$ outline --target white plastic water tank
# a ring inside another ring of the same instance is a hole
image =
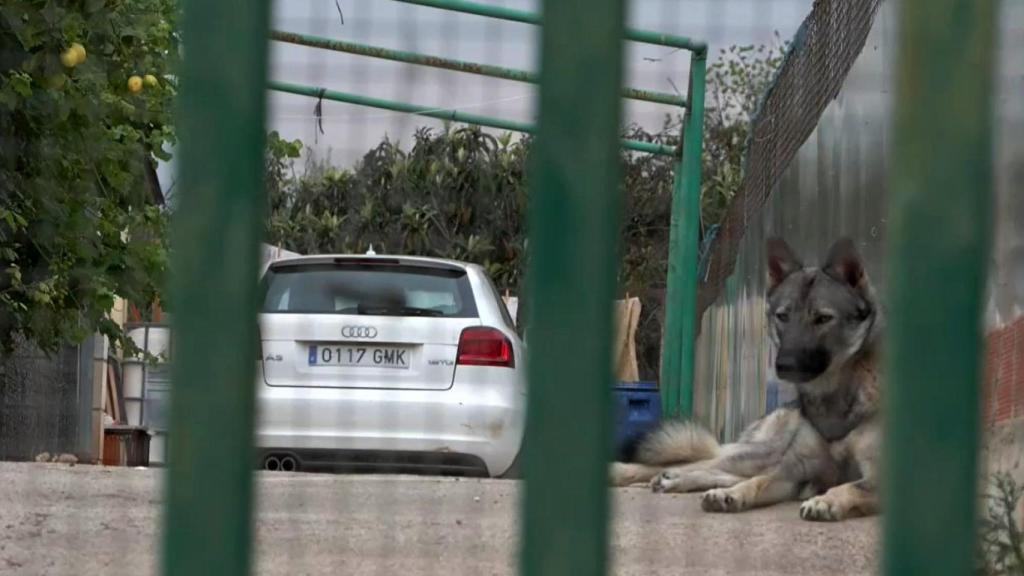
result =
[[[170,329],[162,326],[137,327],[129,331],[128,335],[138,348],[146,350],[151,354],[164,358],[168,358],[170,349]]]
[[[143,362],[136,360],[125,360],[122,365],[123,388],[122,393],[125,398],[143,398]]]
[[[143,377],[144,373],[142,361],[127,359],[122,362],[122,390],[125,408],[125,419],[127,424],[137,426],[141,425],[142,410],[144,393]]]
[[[149,460],[151,465],[161,466],[166,465],[167,447],[167,434],[157,432],[152,435],[150,439],[150,447]]]

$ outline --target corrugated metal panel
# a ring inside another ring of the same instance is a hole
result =
[[[890,75],[895,49],[895,24],[893,2],[885,2],[879,11],[864,49],[851,70],[839,95],[826,109],[814,133],[804,143],[762,211],[748,225],[734,274],[714,305],[704,315],[697,345],[696,416],[727,440],[734,438],[744,426],[765,413],[767,384],[774,377],[769,365],[770,352],[765,323],[763,244],[766,236],[781,235],[808,261],[818,261],[836,238],[845,234],[855,239],[867,262],[868,272],[884,299],[885,281],[881,259],[887,223],[884,213],[892,86]],[[990,331],[1009,325],[1024,309],[1024,96],[1024,3],[1004,2],[1001,26],[996,143],[997,212],[987,321]]]

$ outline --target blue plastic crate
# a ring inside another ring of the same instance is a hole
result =
[[[617,384],[613,390],[613,401],[615,409],[615,446],[617,459],[621,461],[632,461],[637,446],[646,434],[656,428],[661,420],[661,405],[660,394],[656,382],[626,382]]]
[[[777,382],[769,379],[766,389],[766,406],[765,413],[767,414],[776,410],[779,404],[779,387]]]
[[[768,414],[779,408],[787,405],[796,399],[796,391],[791,384],[787,384],[773,378],[769,378],[766,384],[766,392],[765,413]]]

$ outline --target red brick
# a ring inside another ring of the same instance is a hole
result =
[[[984,379],[982,389],[984,413],[987,420],[996,422],[1010,418],[1024,416],[1024,316],[1001,329],[989,333],[986,338],[984,357]]]
[[[1024,416],[1024,316],[1014,323],[1012,345],[1014,361],[1011,376],[1011,384],[1014,390],[1014,416]]]

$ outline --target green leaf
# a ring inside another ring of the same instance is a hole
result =
[[[40,13],[47,25],[53,28],[60,27],[65,14],[66,13],[64,9],[60,8],[51,0],[46,3],[46,4]]]
[[[172,154],[166,151],[161,147],[156,147],[152,149],[152,155],[159,160],[166,162],[170,161],[172,158]]]
[[[11,110],[15,109],[18,103],[18,95],[12,90],[0,89],[0,104]]]
[[[8,81],[10,86],[16,93],[24,98],[28,98],[31,97],[33,92],[31,87],[32,79],[30,75],[24,72],[12,72]]]

